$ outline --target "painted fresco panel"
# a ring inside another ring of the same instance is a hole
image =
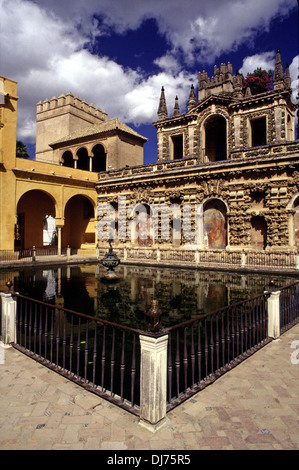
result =
[[[226,222],[226,218],[224,214],[220,210],[216,208],[208,208],[204,213],[204,234],[208,239],[208,247],[216,249],[222,249],[226,248],[227,240]]]
[[[294,216],[294,222],[295,240],[295,244],[298,248],[299,244],[299,207],[296,207],[296,212]]]

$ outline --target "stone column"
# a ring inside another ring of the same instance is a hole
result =
[[[57,241],[57,245],[58,243],[57,249],[58,249],[57,253],[60,257],[61,253],[61,232],[62,228],[61,226],[57,226],[57,236],[58,234]]]
[[[140,388],[140,424],[146,427],[152,431],[154,431],[159,427],[164,424],[166,413],[167,387],[167,353],[168,335],[157,337],[140,335],[141,353],[141,365]]]
[[[271,338],[275,339],[279,337],[280,335],[280,291],[273,291],[275,292],[271,292],[270,296],[267,301],[268,303],[268,336]]]
[[[3,347],[10,347],[10,342],[16,342],[16,320],[17,304],[15,299],[13,298],[11,292],[7,293],[1,293],[2,310],[1,321],[1,342]]]

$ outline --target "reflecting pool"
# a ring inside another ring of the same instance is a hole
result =
[[[247,274],[185,269],[174,269],[164,268],[120,265],[117,269],[117,273],[120,277],[120,282],[109,284],[101,281],[106,269],[99,264],[81,264],[79,265],[48,266],[0,271],[0,290],[7,290],[5,284],[8,279],[12,280],[14,284],[13,289],[20,293],[39,300],[122,324],[137,328],[144,328],[144,313],[149,307],[152,299],[157,299],[162,313],[162,325],[165,327],[217,309],[235,302],[260,294],[269,287],[270,280],[274,280],[277,288],[293,283],[296,279],[290,276],[263,274]]]

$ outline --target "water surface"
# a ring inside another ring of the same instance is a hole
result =
[[[217,309],[230,304],[262,293],[268,289],[270,280],[274,280],[277,287],[293,283],[295,279],[290,276],[232,273],[186,269],[176,269],[120,265],[116,270],[120,278],[119,282],[112,284],[108,284],[102,281],[106,269],[98,264],[80,264],[57,267],[35,267],[0,271],[0,290],[7,290],[5,283],[10,278],[14,284],[13,289],[20,293],[42,301],[115,322],[137,328],[144,328],[144,313],[149,307],[152,299],[157,299],[162,313],[162,325],[166,327]]]

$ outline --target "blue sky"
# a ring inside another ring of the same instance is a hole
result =
[[[142,0],[63,0],[0,0],[0,74],[18,81],[18,139],[25,142],[33,156],[35,137],[35,115],[37,102],[70,91],[107,112],[110,119],[117,117],[149,139],[144,148],[144,163],[156,162],[156,129],[151,123],[156,120],[161,87],[164,85],[169,115],[173,109],[175,96],[178,95],[181,112],[185,111],[191,83],[197,88],[197,73],[205,69],[212,77],[214,65],[231,62],[234,71],[239,70],[245,75],[258,67],[273,69],[276,49],[280,47],[283,64],[289,63],[295,100],[298,87],[298,0],[183,0],[154,0],[150,2]]]

